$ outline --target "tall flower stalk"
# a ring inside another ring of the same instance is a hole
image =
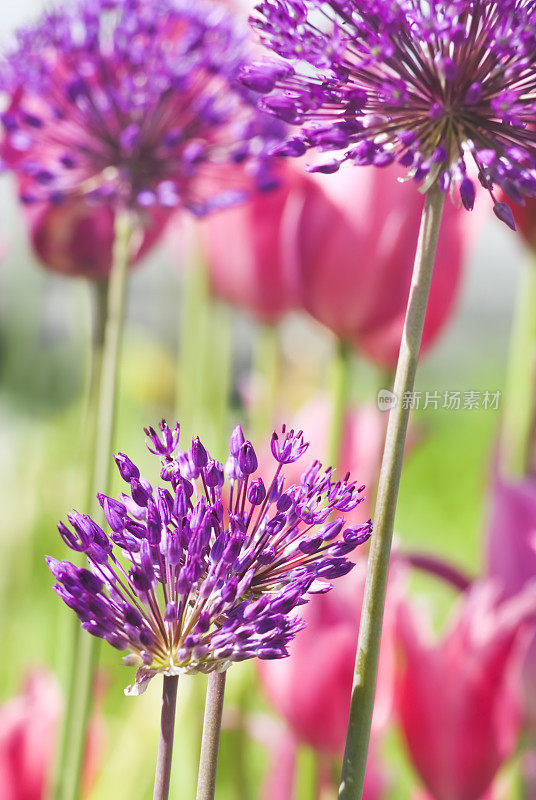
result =
[[[536,133],[531,126],[536,98],[536,73],[533,56],[536,39],[536,9],[530,0],[396,0],[388,4],[379,0],[261,0],[251,19],[263,42],[282,58],[251,64],[243,73],[244,84],[265,95],[261,105],[268,111],[301,129],[276,151],[283,156],[300,156],[312,149],[331,152],[329,158],[309,168],[313,171],[335,173],[344,162],[382,167],[398,161],[426,195],[415,264],[394,386],[397,405],[391,412],[377,498],[376,537],[371,549],[340,793],[345,800],[362,797],[390,551],[409,410],[406,393],[413,388],[444,199],[448,192],[471,211],[477,196],[472,172],[492,199],[495,216],[515,229],[511,207],[497,199],[497,186],[515,200],[536,194]]]
[[[161,721],[158,747],[153,800],[167,800],[169,795],[175,719],[177,691],[179,676],[175,675],[166,675],[163,679],[163,688]]]
[[[88,507],[93,515],[98,511],[96,495],[98,487],[108,487],[110,480],[110,456],[112,451],[116,416],[120,354],[125,313],[125,303],[132,234],[131,215],[125,211],[116,214],[114,254],[110,278],[97,294],[96,327],[93,340],[93,360],[88,417],[91,454],[88,466]],[[77,797],[91,703],[91,692],[98,659],[98,641],[84,635],[78,626],[73,630],[74,642],[69,652],[71,659],[68,671],[68,692],[55,777],[54,798],[70,800]]]
[[[223,710],[226,677],[225,673],[213,673],[209,674],[204,718],[197,787],[196,800],[214,800],[215,794],[220,734]]]
[[[407,429],[411,404],[402,402],[413,390],[441,220],[445,196],[435,186],[426,195],[412,281],[394,384],[394,394],[398,401],[396,407],[390,412],[376,502],[375,525],[376,535],[371,545],[360,625],[347,738],[344,757],[339,797],[348,799],[362,796],[374,699],[384,606],[389,568],[391,546]]]

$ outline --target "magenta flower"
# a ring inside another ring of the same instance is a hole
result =
[[[112,206],[103,204],[93,207],[89,205],[81,198],[71,198],[58,205],[47,203],[39,203],[25,207],[25,214],[31,245],[36,256],[47,269],[61,274],[84,277],[93,280],[102,280],[107,278],[111,272],[114,237],[114,212]],[[153,208],[144,213],[144,222],[136,252],[132,260],[133,265],[143,258],[159,240],[169,219],[169,212],[159,208]]]
[[[133,209],[186,207],[197,216],[240,199],[255,184],[266,188],[273,182],[267,167],[267,151],[277,140],[276,131],[256,109],[249,93],[235,79],[245,57],[245,40],[221,5],[181,0],[72,0],[61,10],[48,13],[34,25],[18,32],[15,45],[0,68],[0,87],[8,104],[1,117],[3,130],[2,159],[21,178],[23,202],[49,201],[57,204],[72,196]]]
[[[536,612],[536,600],[531,592],[507,601],[499,602],[497,588],[490,581],[475,585],[463,598],[456,617],[439,643],[432,643],[422,635],[423,624],[405,611],[399,616],[400,670],[397,691],[400,719],[412,761],[425,786],[435,800],[481,800],[502,764],[512,753],[516,745],[521,723],[521,712],[518,682],[524,623]]]
[[[269,745],[270,753],[270,760],[261,789],[259,800],[295,800],[296,796],[298,773],[298,760],[299,742],[288,729],[275,732]],[[391,777],[379,760],[375,740],[373,740],[369,752],[362,800],[385,800],[389,795],[389,788],[391,781]],[[328,759],[323,763],[317,759],[318,769],[317,784],[321,797],[331,797],[334,789],[332,763]]]
[[[36,669],[28,676],[21,693],[0,707],[0,797],[4,800],[44,800],[48,777],[52,766],[54,745],[61,712],[61,699],[57,683],[49,673],[42,669]]]
[[[392,368],[396,365],[409,291],[423,198],[407,184],[401,185],[395,180],[401,173],[400,168],[392,167],[382,171],[343,169],[335,176],[314,176],[304,193],[296,229],[293,261],[296,300],[315,318],[383,367]],[[479,220],[472,217],[468,220],[448,206],[444,214],[420,352],[427,350],[435,341],[453,313],[461,281],[464,261]]]
[[[209,280],[212,291],[219,297],[245,310],[265,322],[275,322],[287,311],[296,306],[292,288],[292,260],[296,255],[296,239],[295,232],[301,201],[307,190],[308,179],[296,171],[289,169],[277,172],[281,185],[271,193],[257,192],[244,204],[212,214],[202,223],[201,233],[206,254]]]
[[[299,741],[325,753],[337,756],[342,755],[346,733],[353,673],[353,664],[357,642],[357,632],[364,587],[365,570],[363,562],[350,576],[338,584],[337,591],[325,598],[313,599],[303,613],[307,626],[292,647],[290,657],[281,663],[259,663],[258,669],[262,685],[275,709],[282,715]],[[399,578],[390,581],[382,641],[379,671],[372,730],[376,734],[385,728],[391,714],[395,671],[394,628],[397,607],[400,601],[401,589]]]
[[[179,426],[171,429],[162,421],[159,432],[146,429],[148,449],[161,458],[161,477],[165,484],[154,490],[126,454],[116,456],[117,467],[130,492],[115,499],[98,494],[110,531],[109,535],[89,517],[75,512],[69,515],[70,528],[60,522],[59,533],[69,548],[86,553],[89,569],[48,557],[48,565],[56,580],[55,591],[76,612],[85,630],[128,652],[123,662],[138,667],[135,684],[126,693],[139,694],[155,674],[173,675],[226,670],[232,662],[252,658],[270,659],[288,656],[287,645],[304,624],[292,611],[307,601],[309,593],[330,591],[330,581],[348,573],[354,565],[345,557],[371,536],[371,522],[345,527],[344,516],[360,503],[363,488],[348,479],[334,480],[332,469],[323,470],[317,460],[304,472],[296,485],[286,482],[285,466],[300,459],[308,447],[299,431],[274,432],[271,439],[272,469],[261,477],[254,448],[238,426],[231,437],[229,458],[225,467],[211,457],[197,437],[187,451],[179,450]],[[224,505],[221,494],[227,477],[230,487],[229,502]]]
[[[499,582],[504,597],[513,597],[523,589],[528,582],[536,579],[536,478],[531,477],[519,482],[508,481],[496,475],[491,488],[486,541],[487,557],[487,571],[490,576]]]
[[[494,186],[500,186],[513,200],[536,194],[536,134],[532,127],[536,97],[536,74],[533,58],[536,41],[536,8],[526,0],[393,0],[331,0],[321,3],[314,0],[261,0],[252,20],[264,43],[285,60],[252,64],[242,73],[245,84],[265,95],[263,108],[302,129],[277,151],[295,157],[314,147],[334,154],[314,170],[334,173],[343,161],[381,167],[399,161],[425,190],[437,182],[443,192],[457,189],[464,207],[472,210],[476,192],[471,171],[493,199],[495,215],[514,228],[511,209],[495,197]]]
[[[487,571],[492,578],[498,581],[505,598],[514,598],[528,587],[534,591],[536,587],[536,478],[530,477],[518,482],[511,482],[496,476],[491,490],[486,543],[487,553]],[[521,677],[523,690],[525,719],[533,731],[536,731],[536,616],[526,632],[526,649],[524,657]]]

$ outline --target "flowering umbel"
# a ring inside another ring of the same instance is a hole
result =
[[[186,207],[198,216],[235,201],[256,184],[265,189],[271,184],[267,152],[279,140],[281,127],[256,109],[252,94],[236,78],[246,55],[246,41],[222,5],[184,0],[68,0],[64,7],[41,18],[34,26],[18,31],[16,44],[0,66],[0,88],[6,105],[1,116],[3,134],[0,151],[4,163],[18,174],[23,202],[60,202],[67,197],[82,196],[91,202],[101,202],[136,209],[158,206],[167,208]]]
[[[323,469],[317,460],[303,473],[299,485],[285,485],[285,466],[301,458],[307,447],[301,432],[287,431],[272,436],[271,449],[275,461],[274,473],[266,484],[258,472],[256,452],[239,427],[232,434],[226,467],[211,457],[197,437],[186,452],[179,450],[179,425],[172,429],[162,420],[159,434],[153,428],[146,429],[148,448],[161,457],[163,486],[154,489],[125,454],[116,455],[117,466],[130,491],[116,499],[98,495],[111,532],[107,534],[92,518],[75,512],[68,515],[71,528],[60,522],[59,531],[69,548],[86,553],[89,569],[48,557],[48,564],[56,580],[55,591],[78,614],[83,628],[121,650],[129,650],[124,663],[138,666],[135,683],[126,693],[139,694],[156,673],[175,674],[226,670],[232,662],[255,657],[266,659],[288,656],[286,646],[304,624],[292,611],[307,600],[308,593],[329,591],[330,581],[349,572],[354,565],[345,556],[371,536],[371,522],[344,528],[344,518],[332,515],[353,510],[362,500],[363,488],[348,479],[334,481],[332,468]],[[229,483],[228,503],[222,500],[226,476]]]
[[[515,227],[510,207],[496,199],[494,185],[500,186],[515,202],[536,194],[536,134],[533,127],[536,104],[536,8],[532,0],[293,0],[261,0],[252,21],[266,45],[286,60],[252,64],[242,73],[245,84],[266,95],[262,107],[289,122],[303,126],[300,132],[277,150],[283,155],[301,155],[309,148],[338,152],[330,161],[313,168],[325,172],[335,172],[342,161],[381,167],[398,160],[425,190],[436,183],[444,193],[457,187],[465,208],[472,209],[475,199],[475,186],[468,172],[469,165],[494,201],[494,213],[511,227]]]

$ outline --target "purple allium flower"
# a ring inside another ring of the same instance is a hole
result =
[[[474,173],[493,199],[495,214],[515,230],[512,212],[506,204],[497,202],[493,188],[497,184],[516,202],[522,202],[524,195],[536,197],[536,63],[536,4],[528,0],[314,0],[262,0],[251,20],[267,46],[286,60],[251,64],[241,73],[245,85],[266,95],[261,106],[289,123],[302,126],[298,134],[276,149],[281,155],[300,156],[310,148],[336,152],[330,160],[314,167],[312,171],[335,172],[344,160],[359,165],[384,166],[398,160],[425,191],[436,182],[443,192],[458,190],[464,207],[472,210],[476,191],[469,173]]]
[[[287,644],[304,625],[293,609],[307,601],[307,594],[331,590],[330,581],[349,572],[354,564],[345,557],[371,535],[371,522],[345,527],[343,515],[361,503],[363,488],[348,478],[334,481],[332,468],[323,469],[317,460],[304,472],[298,485],[285,485],[284,464],[301,456],[306,448],[301,432],[282,431],[283,448],[275,450],[273,475],[260,477],[254,448],[238,427],[232,434],[227,467],[212,458],[197,437],[186,452],[179,450],[179,426],[171,430],[163,420],[158,431],[146,429],[148,449],[161,457],[161,475],[164,485],[154,489],[124,453],[115,457],[119,471],[130,491],[116,499],[98,495],[110,530],[108,534],[88,516],[75,512],[68,515],[70,527],[60,523],[59,533],[70,549],[87,554],[88,569],[48,557],[47,562],[56,580],[55,591],[77,613],[85,630],[128,652],[123,662],[138,666],[135,683],[125,692],[138,695],[156,673],[173,674],[226,670],[232,662],[250,658],[273,659],[288,656]]]
[[[240,200],[251,188],[272,186],[268,152],[281,139],[284,126],[257,110],[254,95],[238,81],[238,73],[247,55],[246,40],[221,5],[185,0],[67,0],[66,7],[43,16],[35,25],[17,32],[15,45],[0,66],[0,90],[4,95],[4,110],[0,117],[3,139],[0,145],[1,158],[18,176],[23,201],[60,202],[68,196],[82,196],[91,202],[104,202],[128,208],[186,207],[197,215]]]

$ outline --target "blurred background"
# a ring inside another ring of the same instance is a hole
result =
[[[50,670],[60,689],[66,673],[62,657],[71,617],[51,589],[52,580],[43,555],[66,556],[55,526],[71,507],[82,507],[84,494],[84,410],[88,376],[92,302],[88,281],[43,268],[36,256],[12,178],[4,174],[0,183],[0,492],[3,515],[0,538],[0,702],[8,704],[37,666]],[[206,253],[227,252],[216,232],[210,246],[199,244],[199,227],[177,214],[148,256],[131,271],[115,449],[127,453],[155,480],[157,466],[145,452],[142,428],[163,418],[182,421],[185,438],[198,432],[220,459],[234,423],[250,424],[256,443],[267,442],[272,421],[304,419],[305,435],[314,439],[318,454],[326,457],[327,443],[318,441],[318,428],[329,424],[329,411],[316,413],[315,403],[328,405],[338,341],[334,333],[305,311],[292,309],[269,322],[269,336],[253,306],[208,298],[203,276]],[[483,407],[484,393],[504,393],[511,322],[521,269],[530,257],[522,240],[486,212],[487,198],[479,196],[463,260],[446,240],[444,256],[461,263],[453,304],[422,361],[416,390],[441,394],[440,406],[416,409],[396,522],[397,549],[443,556],[471,577],[482,572],[486,508],[502,405]],[[285,753],[294,752],[295,788],[279,797],[328,797],[337,754],[299,737],[299,725],[279,714],[277,676],[264,677],[264,690],[253,665],[236,665],[230,673],[220,759],[218,799],[278,797],[267,781],[267,769],[283,743]],[[98,695],[86,790],[91,800],[127,797],[142,800],[151,796],[160,696],[155,685],[141,698],[124,698],[123,688],[132,678],[112,648],[102,648]],[[391,367],[356,350],[350,372],[351,407],[373,410],[374,422],[363,419],[353,432],[354,459],[372,483],[379,446],[368,444],[371,426],[383,425],[375,411],[377,390],[389,386]],[[180,680],[176,751],[171,797],[194,797],[204,677]],[[417,798],[423,784],[433,784],[419,758],[408,754],[406,740],[392,708],[377,749],[386,777],[371,798]],[[404,589],[417,605],[424,605],[438,629],[451,612],[459,592],[424,573],[407,572]],[[37,0],[4,3],[0,26],[2,37],[45,7]],[[444,392],[480,393],[476,408],[443,409]],[[508,778],[520,771],[514,747],[502,766]],[[435,800],[472,800],[470,794],[437,795]],[[520,782],[513,780],[506,796],[515,798]],[[392,290],[387,273],[378,298]],[[331,657],[328,651],[315,653],[320,665]],[[368,459],[360,453],[367,445],[375,449]],[[285,761],[278,756],[276,772],[285,770]],[[52,728],[57,713],[49,709]]]

